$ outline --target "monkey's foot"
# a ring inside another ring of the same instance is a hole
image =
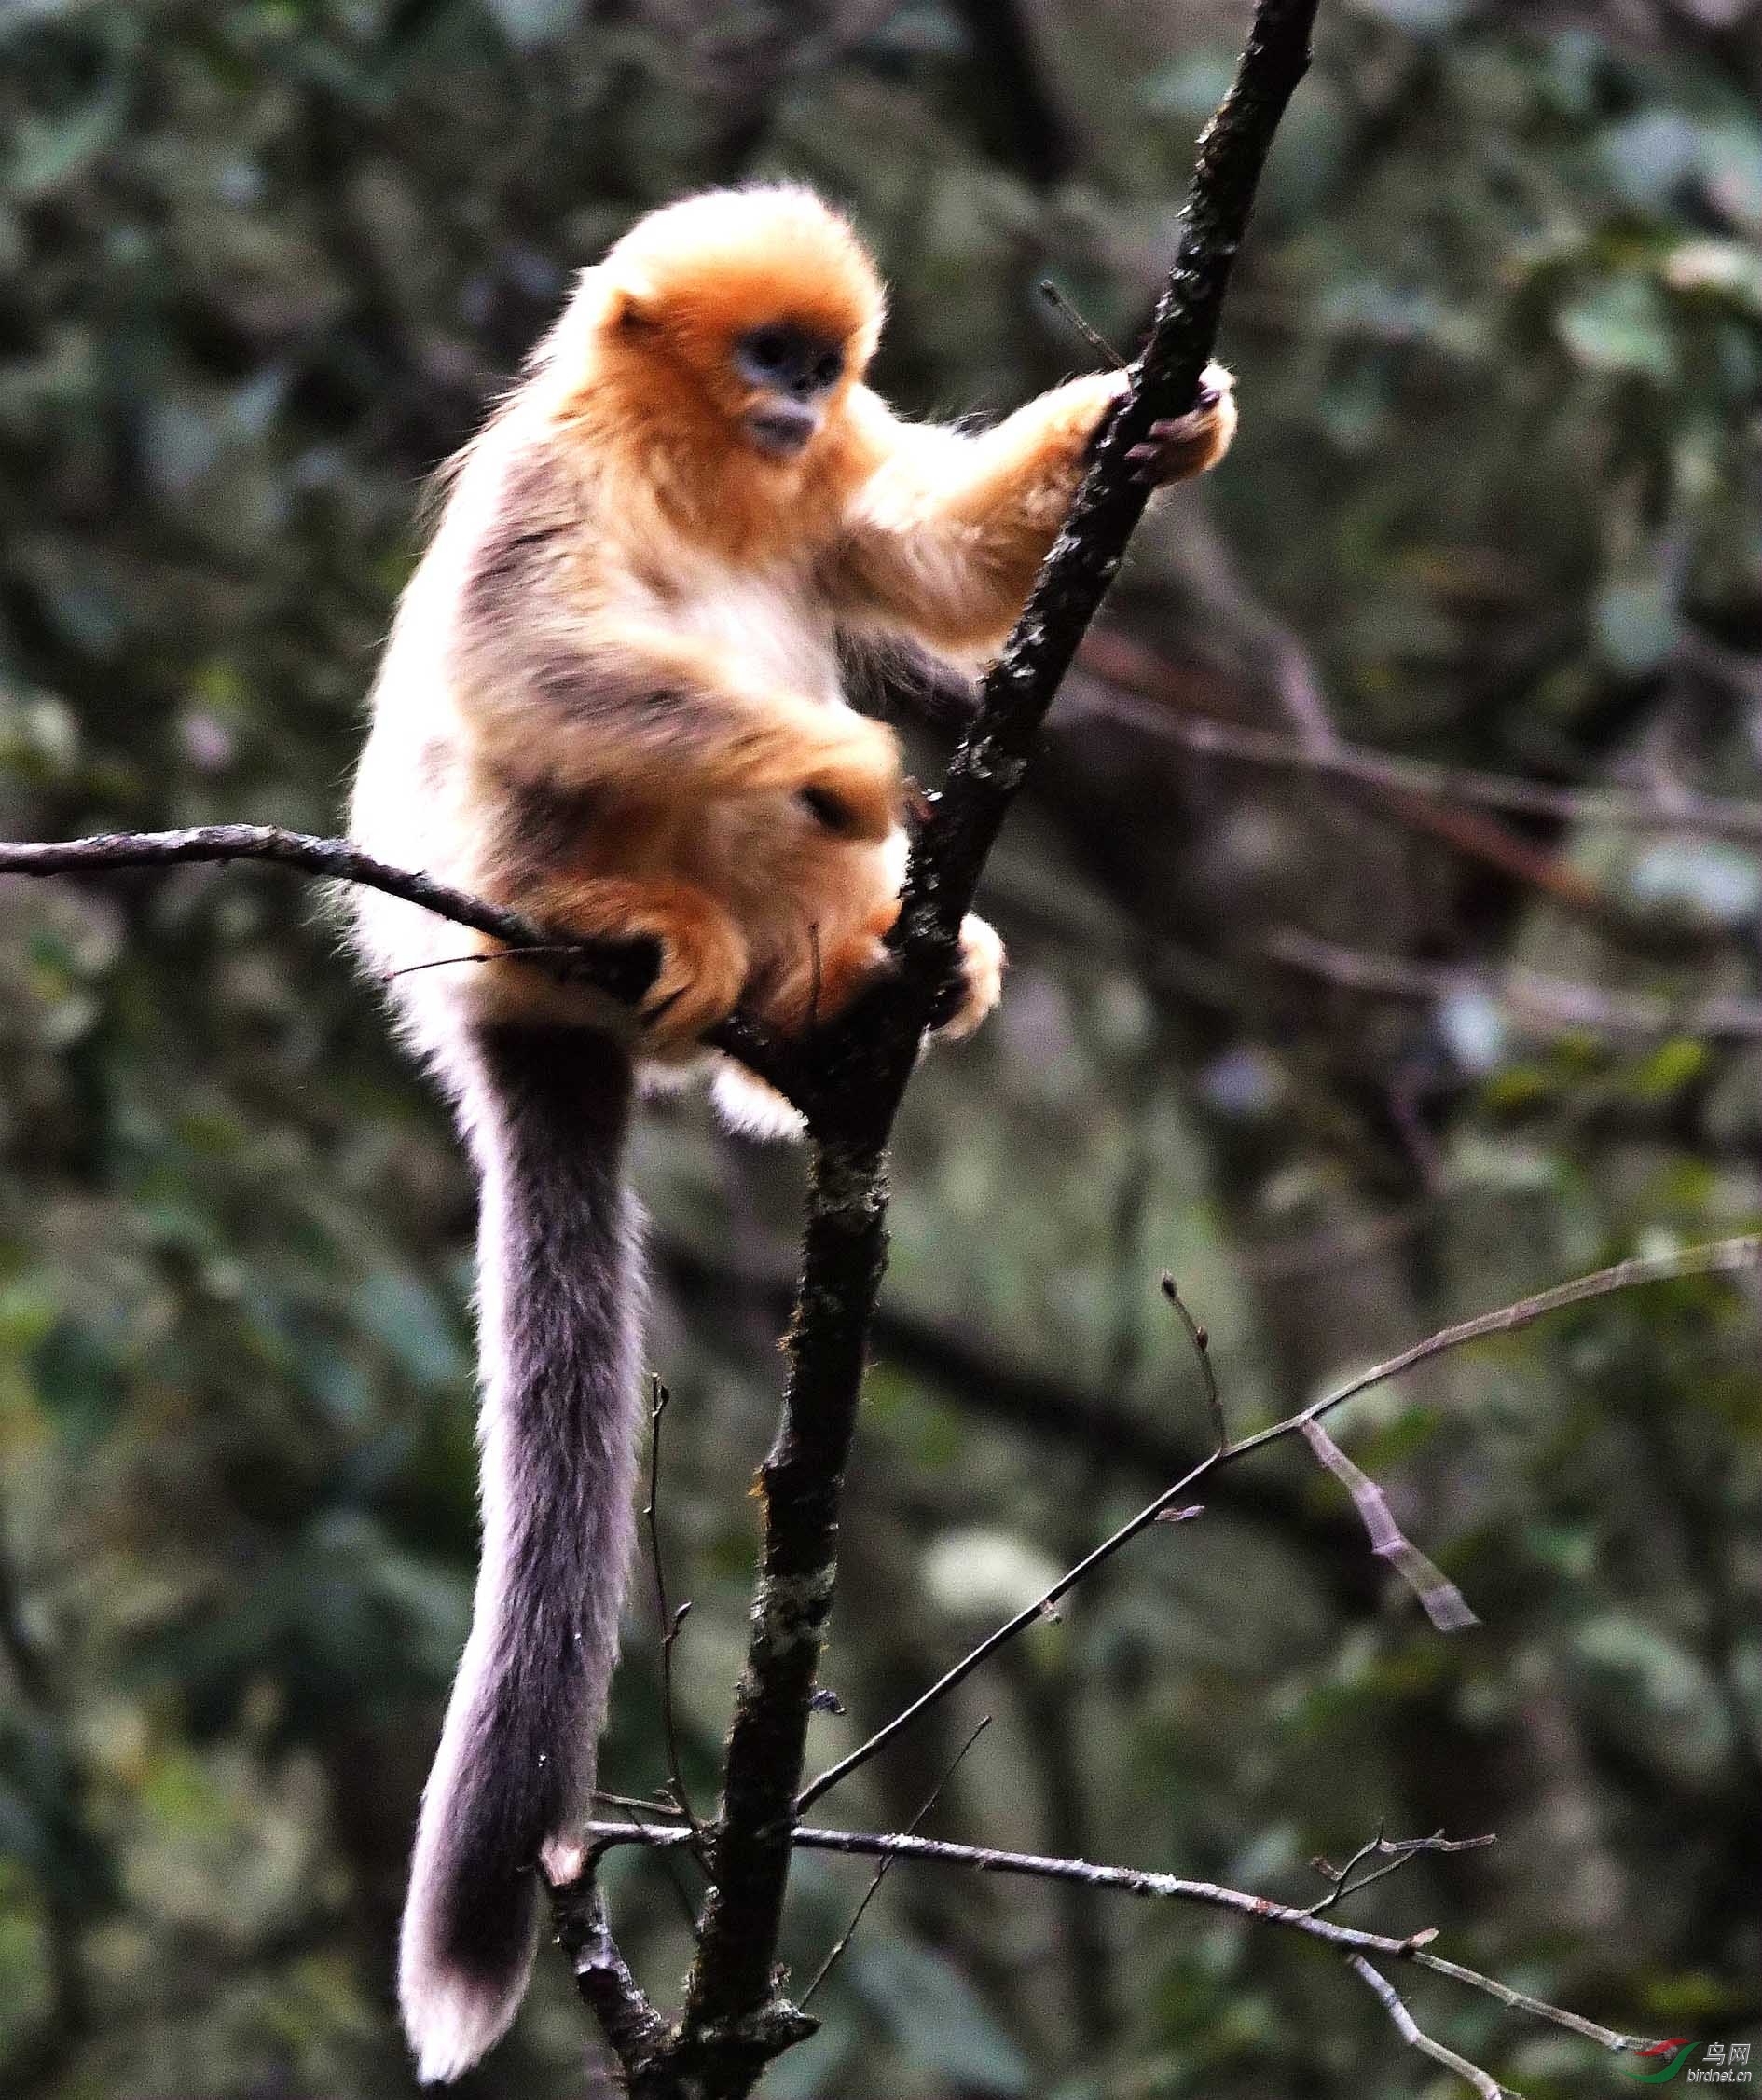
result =
[[[662,946],[662,966],[638,1013],[646,1047],[654,1050],[676,1049],[697,1040],[709,1027],[729,1016],[738,1003],[748,972],[749,954],[746,942],[729,916],[709,899],[682,887],[676,896],[632,915],[627,930],[654,937]]]
[[[994,1009],[999,1000],[1005,958],[1003,943],[992,926],[975,915],[969,915],[963,922],[961,933],[961,981],[951,1013],[933,1031],[941,1040],[960,1040],[971,1035]]]
[[[635,1015],[644,1054],[679,1051],[735,1009],[750,967],[747,944],[736,924],[715,899],[682,882],[616,877],[587,877],[554,882],[525,902],[539,923],[577,938],[650,939],[661,949],[658,973]]]
[[[1215,362],[1203,374],[1197,405],[1188,415],[1152,423],[1147,441],[1132,446],[1127,456],[1139,480],[1157,486],[1192,478],[1215,466],[1228,451],[1237,422],[1232,375]]]

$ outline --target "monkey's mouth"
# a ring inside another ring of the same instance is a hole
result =
[[[782,403],[749,413],[745,419],[748,432],[757,449],[770,457],[782,460],[795,459],[805,448],[819,426],[819,414],[811,407]]]

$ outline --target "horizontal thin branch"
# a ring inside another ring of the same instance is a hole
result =
[[[1211,1474],[1256,1450],[1294,1434],[1354,1397],[1431,1359],[1481,1338],[1515,1331],[1565,1307],[1648,1283],[1695,1275],[1755,1270],[1762,1261],[1762,1234],[1725,1240],[1663,1256],[1631,1259],[1439,1331],[1334,1389],[1304,1409],[1208,1455],[1067,1572],[1042,1595],[989,1635],[925,1692],[869,1738],[810,1782],[797,1799],[801,1814],[951,1692],[1004,1644],[1040,1621],[1064,1596],[1153,1524]]]
[[[504,941],[512,948],[550,944],[553,938],[530,921],[420,872],[395,868],[341,839],[319,837],[272,826],[225,824],[163,831],[101,834],[64,842],[0,844],[0,872],[36,877],[85,872],[254,859],[289,867],[312,875],[363,885]]]
[[[1347,1952],[1376,1954],[1426,1969],[1580,2035],[1614,2052],[1645,2047],[1646,2038],[1623,2034],[1520,1992],[1490,1977],[1428,1953],[1429,1932],[1398,1937],[1349,1927],[1305,1910],[1211,1882],[1048,1855],[1030,1854],[905,1834],[852,1832],[801,1826],[792,1833],[794,1847],[872,1859],[902,1860],[1071,1884],[1137,1897],[1192,1902],[1298,1932]],[[586,1833],[596,1850],[617,1845],[670,1847],[693,1842],[691,1831],[682,1825],[661,1827],[617,1821],[595,1821]]]
[[[1565,1030],[1658,1037],[1672,1035],[1733,1040],[1762,1039],[1762,999],[1724,994],[1677,1000],[1658,995],[1612,991],[1516,967],[1491,972],[1412,962],[1357,950],[1289,928],[1269,940],[1266,952],[1282,963],[1350,991],[1429,1002],[1473,994],[1509,1009],[1518,1019],[1559,1032]]]
[[[37,877],[253,859],[382,892],[504,942],[510,957],[600,994],[621,1005],[637,1006],[654,981],[659,958],[653,940],[558,940],[552,930],[422,872],[384,862],[344,839],[319,837],[270,826],[227,824],[165,831],[101,834],[62,842],[0,843],[0,873]],[[705,1041],[735,1057],[800,1105],[801,1060],[759,1023],[737,1012],[705,1035]]]

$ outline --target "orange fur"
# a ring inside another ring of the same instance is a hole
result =
[[[849,225],[807,190],[783,186],[706,193],[649,215],[587,271],[516,389],[456,465],[436,535],[399,612],[356,792],[356,836],[570,933],[654,932],[667,947],[667,1005],[640,1024],[640,1052],[666,1061],[688,1055],[700,1031],[742,996],[787,1027],[834,1012],[880,964],[902,862],[902,785],[896,738],[844,705],[835,644],[840,628],[899,634],[970,665],[1006,634],[1067,504],[1094,432],[1123,383],[1116,375],[1071,380],[981,434],[900,420],[864,383],[886,306],[876,268]],[[741,353],[754,331],[778,326],[836,348],[843,365],[815,397],[816,429],[799,451],[781,457],[752,434],[773,391]],[[606,1020],[593,1001],[510,964],[413,984],[406,1004],[419,1036],[445,1030],[426,1007],[453,1000],[497,1018]],[[413,911],[388,902],[362,907],[365,945],[391,968],[434,957],[437,936]],[[977,979],[952,1028],[964,1030],[995,997],[999,950],[985,928],[968,943]],[[1229,442],[1229,399],[1190,429],[1174,472],[1200,471]]]

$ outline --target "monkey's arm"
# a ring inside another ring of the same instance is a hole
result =
[[[986,652],[1001,642],[1026,596],[1085,470],[1094,432],[1127,384],[1124,374],[1094,374],[1075,379],[1037,398],[988,431],[974,435],[943,426],[916,426],[897,419],[874,395],[861,392],[852,410],[878,463],[853,498],[832,570],[832,586],[860,618],[903,629],[937,649],[963,655]],[[1176,423],[1159,425],[1138,460],[1148,478],[1162,483],[1200,474],[1220,459],[1233,434],[1235,413],[1227,375],[1213,367],[1200,409]]]
[[[482,758],[511,781],[537,780],[564,791],[632,790],[648,799],[778,792],[805,796],[829,826],[855,839],[882,840],[898,821],[902,791],[898,740],[887,727],[837,707],[743,682],[721,651],[661,628],[601,615],[586,622],[546,611],[542,594],[524,608],[519,630],[483,638],[466,653],[463,707]]]

